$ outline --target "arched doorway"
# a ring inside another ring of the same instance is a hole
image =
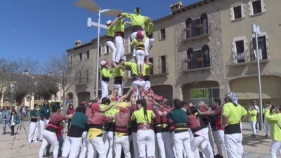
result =
[[[78,100],[78,104],[79,104],[83,101],[89,101],[90,99],[90,92],[79,92],[81,93],[77,93]]]
[[[197,104],[198,102],[203,101],[207,104],[210,105],[212,105],[212,100],[215,98],[220,98],[220,96],[219,83],[215,81],[205,81],[201,82],[197,82],[184,84],[182,87],[183,100],[186,102],[192,102],[193,104]]]

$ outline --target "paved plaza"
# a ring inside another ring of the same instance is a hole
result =
[[[0,134],[0,153],[1,153],[0,157],[3,158],[38,158],[38,152],[41,144],[40,142],[36,143],[31,143],[29,147],[27,140],[24,128],[20,128],[22,129],[18,131],[19,134],[15,136],[10,136],[10,132],[5,135]],[[270,144],[271,140],[267,138],[264,138],[264,131],[258,132],[258,137],[254,138],[250,137],[251,132],[249,129],[249,124],[244,122],[243,126],[244,130],[243,129],[244,141],[243,139],[244,148],[247,158],[270,158],[269,151]],[[25,126],[28,133],[28,122],[25,122]],[[15,137],[14,145],[12,147],[12,144]],[[1,127],[1,133],[2,131],[2,125],[0,125]],[[14,129],[17,130],[17,127]]]

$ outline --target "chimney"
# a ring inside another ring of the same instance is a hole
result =
[[[81,40],[77,40],[76,42],[75,40],[75,46],[78,47],[76,46],[81,46],[82,43]]]
[[[181,1],[175,3],[171,5],[170,4],[171,14],[173,14],[173,15],[180,12],[184,7]]]

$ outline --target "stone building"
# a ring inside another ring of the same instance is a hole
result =
[[[281,48],[279,40],[281,36],[281,12],[278,11],[281,6],[281,1],[249,0],[204,0],[185,6],[180,3],[176,3],[170,6],[171,10],[170,14],[164,17],[154,20],[154,28],[153,35],[155,42],[149,56],[149,61],[153,63],[153,69],[151,72],[151,81],[153,90],[158,94],[172,98],[178,98],[196,103],[202,100],[211,105],[213,98],[223,98],[226,93],[230,91],[237,92],[242,104],[246,104],[253,99],[258,99],[257,65],[255,60],[252,29],[252,24],[258,24],[261,28],[261,32],[258,39],[259,47],[262,51],[261,69],[263,98],[274,103],[280,102],[281,81],[280,77],[281,69],[279,69],[281,56],[276,52]],[[95,90],[97,39],[91,40],[91,42],[77,46],[71,49],[67,50],[69,58],[74,62],[83,62],[85,67],[84,76],[82,73],[80,79],[69,91],[73,96],[74,102],[85,100],[95,97]],[[129,45],[130,41],[129,36],[132,28],[128,27],[125,32],[125,49],[127,62],[132,58],[132,50]],[[101,37],[101,44],[100,59],[111,60],[111,53],[105,45],[105,36]],[[129,71],[125,74],[124,93],[128,89],[132,81]]]

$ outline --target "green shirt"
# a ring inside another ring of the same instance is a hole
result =
[[[113,37],[115,37],[115,29],[114,25],[111,25],[107,27],[106,30],[106,36]]]
[[[123,19],[117,19],[117,21],[115,23],[115,32],[124,32],[125,28],[125,24]]]
[[[84,130],[86,129],[86,127],[88,120],[85,114],[81,112],[75,112],[73,115],[72,119],[71,120],[71,125],[79,127]]]
[[[222,116],[224,116],[228,117],[228,124],[237,124],[241,122],[241,118],[246,115],[247,115],[247,110],[246,112],[245,108],[238,104],[236,107],[233,103],[229,102],[225,104],[224,103],[222,110]]]
[[[38,113],[37,110],[33,109],[35,110],[31,110],[30,113],[30,117],[38,117]]]
[[[137,41],[135,38],[131,43],[131,45],[134,46],[138,47],[139,46],[144,46],[146,38],[145,36],[142,41]]]
[[[107,68],[101,68],[101,71],[102,77],[109,78],[113,75],[112,74],[111,71]]]
[[[147,22],[145,25],[145,29],[144,27],[146,33],[147,32],[150,36],[152,34],[153,28],[153,23],[151,22]]]
[[[132,68],[131,69],[132,74],[138,76],[138,68],[136,63],[134,62],[125,62],[125,66],[128,67]]]
[[[271,134],[269,135],[271,135],[271,139],[276,141],[281,142],[281,113],[277,113],[277,114],[270,115],[270,110],[267,110],[265,113],[265,118],[270,124],[271,129],[270,130]]]
[[[146,17],[138,14],[122,13],[122,16],[126,18],[130,19],[132,27],[133,26],[141,26],[143,29],[144,27],[145,22],[149,19]]]
[[[152,66],[147,64],[144,64],[144,71],[143,75],[145,76],[149,76],[150,74],[150,70]]]
[[[112,117],[114,117],[119,111],[120,110],[116,109],[117,108],[113,106],[112,108],[104,112],[105,116]],[[111,105],[116,103],[113,102],[109,105],[107,105],[101,104],[100,107],[101,110],[107,107],[107,106],[111,106]],[[115,122],[115,118],[114,120],[111,121],[114,122]]]
[[[167,118],[173,120],[174,123],[177,124],[187,123],[187,115],[185,111],[181,109],[175,109],[173,110],[167,114]]]
[[[150,124],[152,122],[153,112],[152,110],[147,110],[147,117],[144,116],[144,109],[142,106],[140,109],[136,111],[132,114],[131,119],[132,121],[136,120],[137,124]]]
[[[124,75],[124,71],[120,66],[119,68],[118,66],[114,68],[114,77],[123,77]]]
[[[249,110],[248,113],[249,121],[254,122],[258,121],[257,120],[257,114],[258,114],[257,110]]]

